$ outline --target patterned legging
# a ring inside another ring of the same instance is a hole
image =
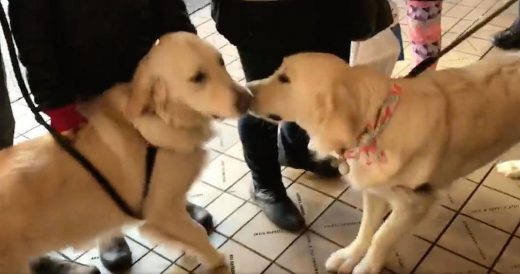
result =
[[[433,57],[439,54],[441,47],[441,22],[442,0],[408,0],[407,5],[407,16],[409,24],[409,34],[412,44],[412,52],[414,60],[416,64],[429,57]]]

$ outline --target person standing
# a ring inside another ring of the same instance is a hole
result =
[[[216,22],[217,30],[233,44],[237,47],[247,82],[270,76],[280,65],[284,57],[295,53],[309,51],[332,53],[348,62],[350,42],[357,39],[364,39],[389,26],[392,22],[392,15],[387,0],[359,0],[337,1],[314,0],[212,0],[212,17]],[[288,197],[282,182],[281,165],[309,171],[324,177],[338,177],[339,173],[329,160],[315,160],[313,154],[308,150],[309,136],[295,123],[282,123],[279,134],[276,125],[247,114],[239,120],[238,129],[244,152],[245,161],[251,170],[253,186],[253,198],[260,206],[268,218],[277,226],[288,231],[298,231],[305,226],[304,219],[294,204]]]

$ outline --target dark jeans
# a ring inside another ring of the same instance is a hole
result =
[[[277,125],[255,117],[250,115],[246,115],[239,120],[238,128],[244,151],[245,160],[252,172],[252,176],[255,183],[255,188],[265,189],[277,192],[281,192],[285,191],[282,183],[281,173],[281,169],[279,161],[279,154],[292,164],[300,164],[311,160],[308,148],[309,137],[306,132],[295,123],[282,123],[280,127],[280,134],[278,134]],[[291,50],[283,50],[270,52],[245,49],[239,46],[238,49],[247,81],[251,81],[264,78],[272,74],[280,65],[284,57],[291,54],[304,51],[315,51],[332,53],[348,61],[350,44],[346,44],[339,49],[329,49],[325,44],[322,48],[316,46]]]
[[[13,144],[15,122],[13,116],[9,98],[5,76],[5,69],[0,54],[0,62],[2,69],[0,73],[0,149],[4,148],[9,147]]]

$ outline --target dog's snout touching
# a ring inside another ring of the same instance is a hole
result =
[[[250,106],[252,101],[252,96],[246,91],[242,89],[244,88],[239,87],[235,87],[236,94],[236,98],[235,105],[239,113],[243,114],[247,112]]]

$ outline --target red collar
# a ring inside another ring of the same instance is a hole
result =
[[[359,159],[362,154],[366,154],[366,165],[371,165],[373,157],[376,157],[378,161],[383,162],[387,160],[384,151],[378,149],[377,144],[377,138],[389,123],[399,102],[402,91],[401,87],[394,83],[388,96],[384,101],[382,105],[379,109],[374,122],[368,124],[363,132],[358,139],[358,144],[355,148],[349,149],[343,154],[343,159]]]

